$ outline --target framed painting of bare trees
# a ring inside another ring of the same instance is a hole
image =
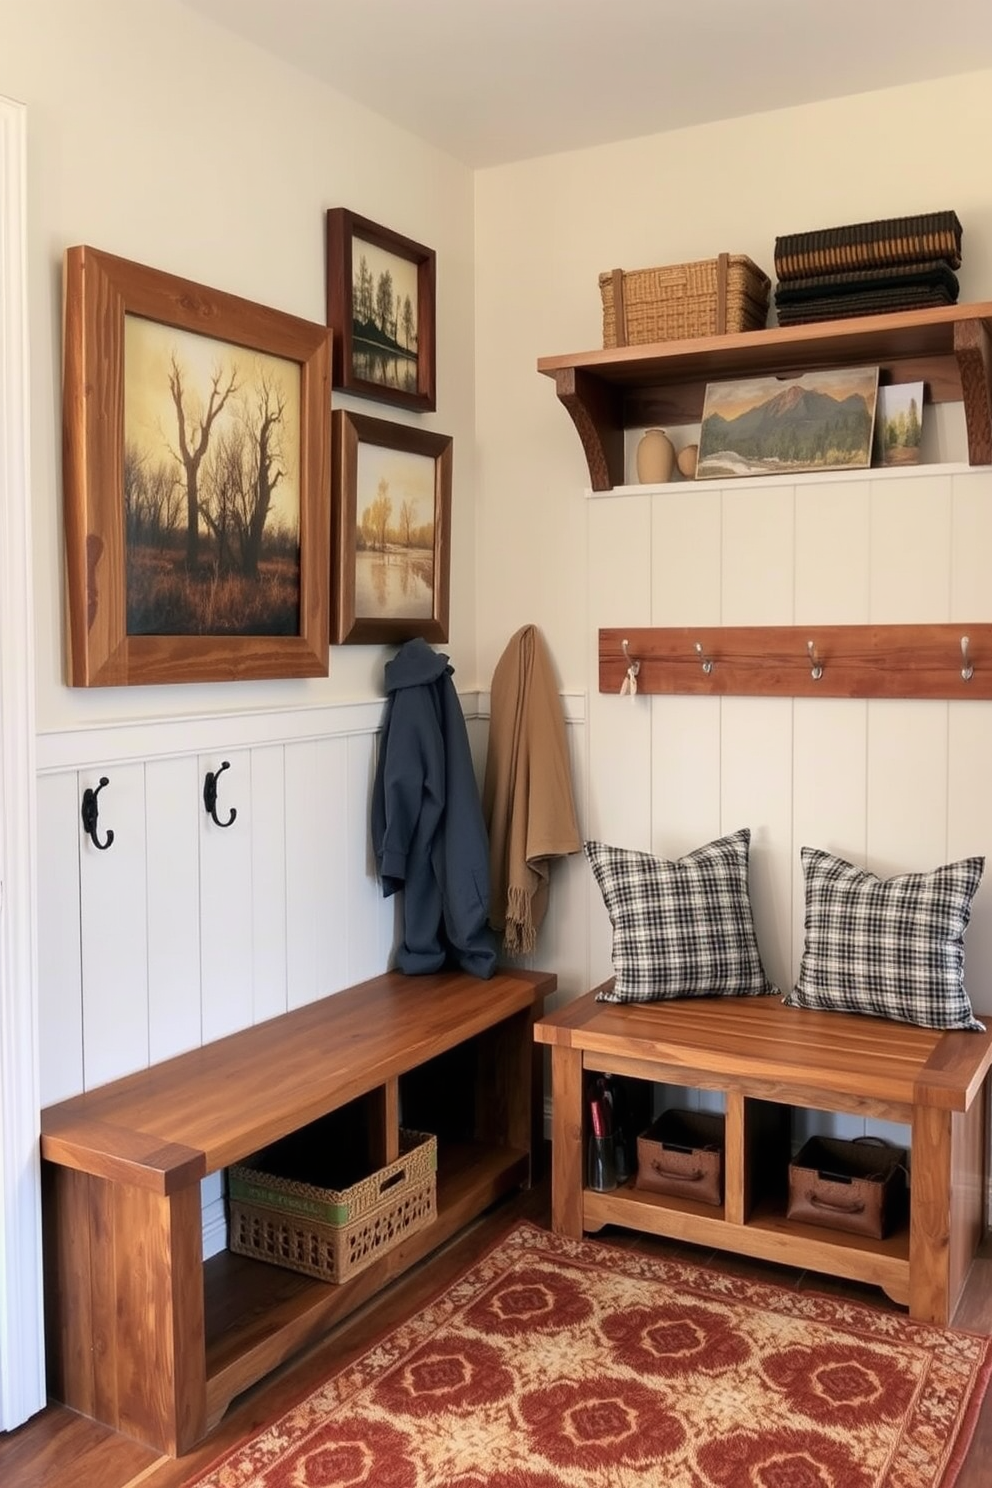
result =
[[[415,411],[435,411],[436,404],[435,337],[436,256],[434,251],[344,208],[332,208],[326,214],[327,321],[334,334],[333,387]]]
[[[333,578],[332,640],[336,643],[399,643],[418,636],[430,641],[448,640],[452,463],[452,437],[345,411],[333,413],[332,520]]]
[[[64,267],[63,463],[70,685],[93,686],[319,676],[328,672],[331,334],[327,328],[84,246],[67,249]]]

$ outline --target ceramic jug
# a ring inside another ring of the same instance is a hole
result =
[[[652,428],[646,430],[638,444],[636,452],[636,463],[638,482],[654,484],[670,481],[675,461],[675,448],[663,429]]]

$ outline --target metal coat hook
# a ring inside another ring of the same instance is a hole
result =
[[[969,657],[969,652],[970,638],[966,635],[961,638],[961,644],[962,661],[961,676],[963,680],[967,681],[971,680],[974,674],[974,666]]]
[[[702,644],[698,640],[695,644],[695,650],[701,659],[702,671],[709,676],[712,672],[714,664],[712,659],[704,655]]]
[[[814,680],[820,680],[823,675],[823,668],[822,663],[818,660],[815,643],[812,639],[807,642],[807,650],[811,665],[811,675]]]
[[[114,831],[108,828],[105,841],[98,841],[97,830],[99,813],[98,792],[109,784],[108,777],[102,776],[96,789],[89,787],[83,793],[81,808],[81,816],[84,829],[91,839],[95,847],[101,850],[105,850],[110,847],[114,840]]]
[[[230,762],[225,760],[216,772],[207,772],[204,782],[203,793],[204,806],[215,824],[222,828],[230,827],[235,821],[237,814],[236,808],[231,808],[230,815],[226,821],[219,820],[216,809],[217,795],[217,782],[221,773],[230,768]]]
[[[635,696],[637,692],[637,679],[640,669],[640,661],[631,658],[627,639],[623,639],[621,645],[627,665],[626,674],[621,685],[620,694],[625,695]]]

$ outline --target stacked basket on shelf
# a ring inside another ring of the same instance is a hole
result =
[[[771,286],[770,278],[747,256],[722,253],[715,258],[632,271],[616,269],[598,275],[603,315],[603,346],[607,349],[763,329],[767,321]]]
[[[955,213],[949,210],[914,216],[867,222],[779,236],[775,243],[775,304],[779,323],[783,326],[818,321],[956,304],[960,287],[954,270],[960,266],[962,227]]]

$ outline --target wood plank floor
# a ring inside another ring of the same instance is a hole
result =
[[[178,1461],[163,1457],[55,1404],[15,1431],[0,1435],[0,1483],[5,1488],[181,1488],[230,1447],[249,1436],[319,1384],[328,1373],[363,1352],[371,1339],[412,1314],[521,1217],[549,1225],[550,1205],[547,1182],[507,1200],[353,1316],[305,1356],[272,1375],[237,1401],[205,1444]],[[882,1306],[893,1306],[878,1290],[817,1275],[682,1245],[612,1228],[597,1238],[649,1253],[707,1261],[744,1275],[864,1300]],[[987,1243],[973,1265],[954,1323],[964,1329],[992,1333],[992,1243]],[[955,1488],[987,1488],[992,1478],[992,1398],[984,1406],[974,1440]]]

